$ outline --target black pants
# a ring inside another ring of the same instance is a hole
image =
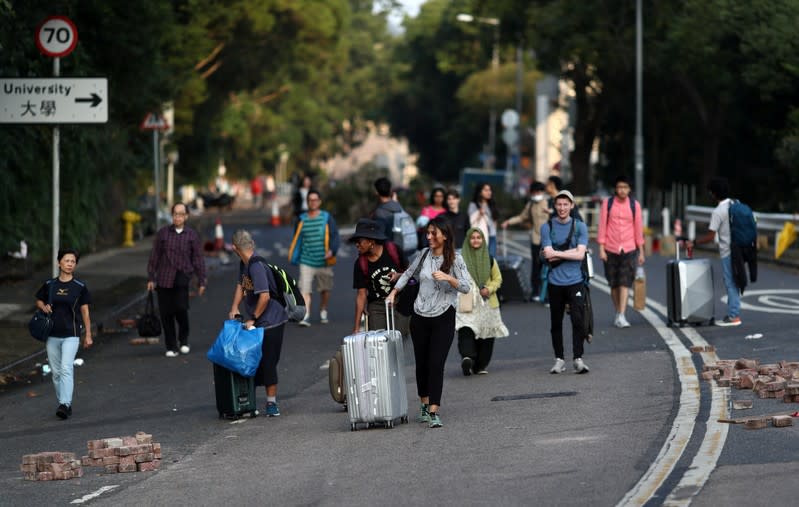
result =
[[[283,337],[285,324],[264,330],[262,349],[263,356],[255,375],[255,386],[262,386],[278,385],[278,380],[277,365],[279,361],[282,348]]]
[[[168,351],[178,351],[179,345],[188,345],[189,325],[189,319],[188,315],[189,303],[188,287],[165,288],[159,287],[157,289],[159,312],[162,324],[166,347]],[[175,326],[177,322],[177,338]]]
[[[455,309],[452,307],[437,317],[425,317],[413,314],[411,318],[410,328],[415,357],[417,390],[419,397],[429,397],[430,405],[440,405],[443,386],[444,367],[455,333]]]
[[[532,263],[531,278],[532,294],[539,297],[541,289],[541,273],[542,261],[540,257],[541,244],[536,245],[531,243],[531,257]]]
[[[570,315],[572,326],[573,359],[581,358],[583,354],[583,342],[585,334],[582,309],[585,303],[586,288],[582,282],[571,286],[558,286],[549,284],[548,292],[550,307],[552,344],[556,358],[564,359],[563,332],[563,318],[566,304],[570,304]]]
[[[473,371],[476,372],[486,369],[492,357],[495,338],[476,339],[473,330],[467,326],[458,330],[458,346],[459,352],[462,357],[470,357],[473,362]]]

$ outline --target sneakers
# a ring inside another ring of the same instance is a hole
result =
[[[329,322],[328,317],[328,313],[326,309],[320,311],[320,321],[322,324],[326,324]]]
[[[557,358],[553,366],[550,370],[551,375],[552,374],[557,374],[561,373],[565,371],[565,362],[562,358]]]
[[[584,374],[589,372],[590,371],[588,367],[581,358],[578,358],[574,360],[573,365],[576,373],[579,374]]]
[[[724,319],[715,322],[715,326],[737,326],[742,324],[741,317],[735,317],[725,316]]]
[[[64,404],[60,404],[57,409],[56,414],[59,418],[64,420],[68,418],[70,416],[71,412],[71,407],[68,406]]]
[[[311,325],[311,324],[307,316],[297,324],[300,326],[303,327],[310,327]]]
[[[618,328],[627,328],[631,327],[630,323],[626,320],[626,318],[624,314],[617,314],[617,315],[614,321],[614,325]]]
[[[439,428],[443,426],[443,424],[441,421],[440,417],[437,412],[432,412],[430,413],[429,414],[429,428]]]
[[[486,375],[488,373],[487,370],[483,369],[476,372],[477,375]]]
[[[467,357],[463,357],[461,364],[462,371],[464,376],[470,376],[472,372],[473,361],[470,357],[466,356]]]
[[[182,345],[180,348],[180,353],[184,354],[188,354],[190,351],[190,347],[187,345]]]
[[[265,417],[277,417],[281,415],[277,402],[267,402],[265,409]]]
[[[430,421],[430,416],[429,409],[428,405],[424,404],[420,404],[420,412],[418,416],[417,417],[417,422],[423,423],[427,422],[428,424]]]
[[[178,352],[170,350],[168,350],[167,352],[166,350],[165,356],[171,358],[178,357]]]

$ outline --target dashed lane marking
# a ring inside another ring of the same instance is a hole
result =
[[[87,502],[93,499],[98,497],[104,493],[111,491],[119,487],[119,485],[111,485],[107,486],[104,486],[93,492],[83,496],[83,497],[75,499],[70,502],[72,504],[82,504]]]

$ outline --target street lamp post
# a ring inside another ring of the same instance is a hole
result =
[[[642,41],[642,9],[641,0],[637,0],[636,3],[636,128],[634,144],[635,170],[635,181],[637,197],[640,202],[645,203],[644,186],[644,147],[642,131]]]
[[[468,23],[475,22],[490,25],[494,27],[494,36],[491,65],[493,76],[496,81],[499,65],[499,29],[500,21],[498,18],[478,17],[465,13],[461,13],[456,16],[457,21]],[[496,132],[497,112],[494,99],[492,97],[489,122],[489,154],[492,161],[495,157],[496,149]]]

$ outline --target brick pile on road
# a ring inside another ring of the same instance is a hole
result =
[[[786,403],[799,403],[799,362],[780,361],[779,363],[767,364],[759,364],[759,360],[742,358],[737,360],[718,360],[715,364],[704,364],[702,376],[704,380],[715,380],[720,387],[734,387],[740,390],[749,389],[753,391],[762,399],[780,399]]]
[[[83,469],[81,465],[81,461],[76,459],[75,454],[70,452],[52,451],[33,454],[23,455],[22,460],[21,469],[24,479],[34,481],[65,480],[82,477],[83,475]]]
[[[127,436],[87,441],[88,455],[82,457],[81,462],[84,467],[102,467],[106,473],[122,473],[157,470],[160,466],[161,458],[161,444],[152,441],[152,435],[140,431],[134,436]]]

